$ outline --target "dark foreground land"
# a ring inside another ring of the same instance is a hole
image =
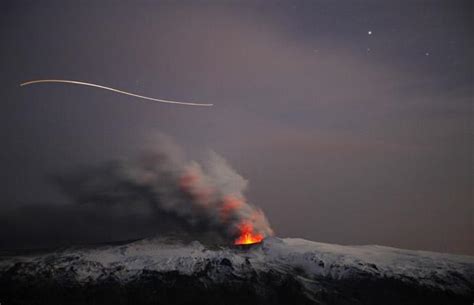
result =
[[[89,248],[72,248],[40,253],[4,253],[0,258],[0,303],[6,304],[226,304],[472,304],[474,297],[474,257],[405,250],[375,246],[351,247],[317,243],[299,239],[285,239],[271,238],[258,245],[247,247],[209,247],[196,242],[187,243],[158,239],[148,239],[121,245],[112,245]]]

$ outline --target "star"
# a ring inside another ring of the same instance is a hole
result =
[[[372,31],[370,30],[366,33],[368,33],[368,35],[372,35]]]
[[[427,52],[426,51],[425,56],[429,56],[430,54],[431,53]]]

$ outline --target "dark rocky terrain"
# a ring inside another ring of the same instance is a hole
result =
[[[379,246],[343,246],[319,243],[298,239],[267,238],[263,243],[249,246],[221,247],[204,245],[198,242],[184,242],[162,239],[146,239],[128,243],[90,247],[76,247],[51,251],[21,252],[3,252],[0,258],[0,303],[5,304],[340,304],[471,304],[474,299],[474,257],[419,251],[411,251]]]

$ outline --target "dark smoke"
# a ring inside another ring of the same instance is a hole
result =
[[[0,246],[4,247],[20,245],[42,246],[68,244],[78,242],[98,242],[117,239],[131,239],[154,235],[164,235],[179,234],[192,238],[213,239],[217,242],[231,243],[240,234],[239,229],[242,224],[250,224],[256,233],[266,236],[271,235],[272,231],[262,211],[247,203],[243,194],[248,182],[235,172],[224,159],[215,153],[210,153],[203,162],[186,161],[181,150],[175,145],[162,141],[158,149],[147,150],[136,159],[111,161],[105,164],[77,169],[54,177],[55,182],[63,193],[71,199],[71,205],[29,205],[0,215]]]

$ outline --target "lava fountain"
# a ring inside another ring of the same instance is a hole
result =
[[[239,236],[234,242],[235,245],[245,245],[249,244],[260,243],[264,238],[263,234],[257,233],[255,232],[253,227],[251,223],[241,223],[239,227],[239,232],[240,232]]]

